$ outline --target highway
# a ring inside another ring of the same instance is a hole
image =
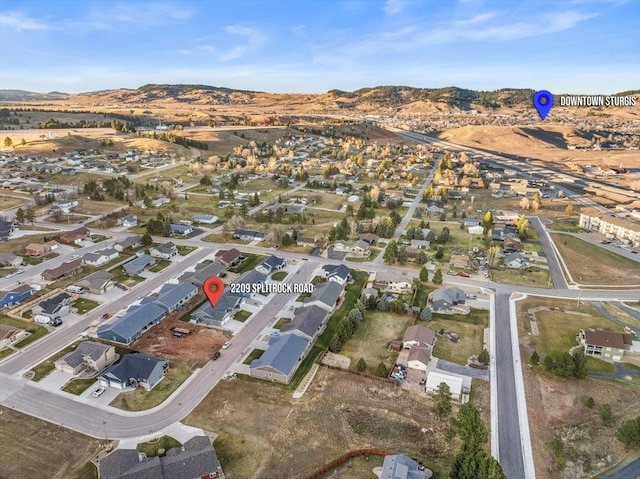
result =
[[[540,219],[536,216],[532,217],[528,217],[530,225],[535,229],[539,237],[543,250],[545,253],[551,279],[555,289],[567,289],[567,284],[555,248],[552,243],[547,230],[544,227]]]

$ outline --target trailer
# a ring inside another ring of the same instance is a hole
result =
[[[193,331],[194,330],[177,327],[172,327],[171,330],[174,334],[187,335],[191,334]]]

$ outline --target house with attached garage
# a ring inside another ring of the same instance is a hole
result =
[[[455,287],[450,287],[448,288],[441,288],[434,291],[429,295],[429,302],[432,306],[432,311],[447,311],[453,306],[461,304],[465,304],[466,298],[466,294],[461,288]]]
[[[155,246],[150,248],[149,253],[151,257],[159,258],[164,259],[169,259],[178,255],[178,250],[176,245],[172,242],[169,242],[162,245]]]
[[[334,312],[344,293],[344,286],[334,281],[328,281],[324,283],[317,284],[312,294],[303,301],[305,306],[312,306],[314,305],[319,307],[330,313]]]
[[[29,336],[30,333],[25,330],[11,327],[1,324],[0,325],[0,351],[14,344],[16,344],[24,339]]]
[[[601,330],[580,330],[577,337],[578,341],[584,348],[584,352],[585,356],[590,356],[607,361],[620,362],[625,352],[635,348],[640,353],[640,342],[635,346],[631,335],[617,332]]]
[[[29,243],[25,248],[25,254],[31,257],[41,257],[51,252],[51,247],[47,244]]]
[[[109,262],[109,257],[101,252],[96,252],[94,253],[87,253],[83,255],[82,259],[82,263],[86,265],[95,266],[100,266]]]
[[[375,272],[374,286],[385,292],[394,293],[408,293],[413,291],[414,281],[416,277],[414,273],[402,273],[402,274],[391,272]]]
[[[307,307],[295,309],[294,316],[291,321],[280,328],[280,333],[285,333],[296,334],[313,343],[318,336],[324,332],[329,314],[326,310],[314,305]]]
[[[268,275],[275,272],[280,270],[286,266],[287,262],[286,258],[280,258],[274,255],[271,255],[258,265],[257,265],[255,269],[260,272]]]
[[[370,254],[370,246],[367,242],[362,240],[352,241],[344,241],[340,240],[333,243],[333,250],[337,252],[343,252],[350,256],[363,257],[368,257]]]
[[[228,250],[219,250],[215,255],[216,259],[222,263],[225,267],[229,268],[235,266],[239,263],[245,259],[245,258],[241,252],[235,248],[232,248]]]
[[[123,344],[129,344],[142,335],[148,329],[154,325],[160,323],[164,318],[166,314],[166,310],[162,307],[154,302],[131,306],[123,316],[115,318],[108,322],[101,324],[97,330],[97,336],[98,338]]]
[[[418,325],[408,327],[402,340],[404,349],[409,349],[408,361],[407,365],[409,368],[426,371],[430,360],[436,339],[434,331],[426,327]]]
[[[92,341],[83,341],[77,345],[76,349],[66,354],[54,363],[56,369],[66,373],[74,375],[84,370],[88,370],[94,372],[100,372],[115,362],[118,358],[114,346]]]
[[[52,319],[59,318],[69,313],[71,309],[72,298],[68,293],[60,293],[39,303],[31,309],[33,317],[40,315],[41,316],[46,316]]]
[[[333,281],[343,286],[345,286],[351,279],[351,269],[342,264],[340,265],[328,265],[324,267],[325,274],[328,281]]]
[[[152,389],[164,378],[169,366],[166,360],[138,353],[132,353],[123,356],[120,362],[113,365],[98,378],[102,387],[110,387],[123,390],[132,390],[140,387],[148,391]]]
[[[189,235],[193,233],[193,229],[191,225],[177,224],[171,224],[170,226],[172,235],[185,236]]]
[[[81,260],[77,259],[69,262],[63,263],[59,266],[55,268],[44,270],[41,275],[43,280],[50,281],[55,281],[64,277],[72,276],[81,272],[83,268]]]
[[[5,267],[17,267],[23,264],[23,258],[14,254],[14,253],[9,252],[0,254],[0,266]]]
[[[67,232],[60,235],[60,241],[67,244],[75,244],[80,245],[85,239],[90,239],[91,235],[89,229],[85,227],[81,227],[71,231]]]
[[[256,240],[260,241],[264,240],[266,236],[264,233],[252,230],[236,229],[233,234],[233,239],[240,239],[244,241],[252,241]]]
[[[137,257],[123,266],[123,269],[126,275],[132,277],[138,275],[148,268],[156,264],[156,260],[148,255],[143,255],[138,257]]]
[[[311,344],[308,340],[295,334],[286,334],[278,336],[274,336],[270,338],[267,349],[259,359],[254,359],[250,365],[250,375],[261,379],[288,384],[292,378],[300,364],[307,354]]]
[[[14,306],[30,297],[35,291],[32,287],[26,284],[23,284],[6,290],[0,291],[0,308],[10,307]]]
[[[202,263],[196,263],[194,271],[185,271],[178,279],[179,282],[188,282],[198,287],[202,287],[207,279],[211,277],[222,277],[226,271],[226,267],[220,262],[216,260],[208,264]]]
[[[105,270],[99,270],[87,276],[76,283],[79,287],[88,289],[91,294],[104,294],[109,289],[115,285],[112,274]]]
[[[434,473],[431,470],[422,468],[419,463],[407,456],[402,454],[390,455],[385,456],[381,473],[379,477],[381,479],[430,479]]]
[[[197,287],[190,283],[179,283],[175,284],[166,284],[160,289],[159,294],[155,299],[154,302],[170,313],[177,310],[181,310],[183,305],[196,296],[198,289]]]
[[[191,314],[190,322],[214,327],[222,327],[233,318],[235,313],[240,310],[245,301],[244,297],[231,294],[225,291],[214,307],[209,301],[202,304],[196,311]]]
[[[120,252],[129,250],[137,248],[141,246],[141,235],[134,235],[125,238],[115,243],[114,246],[115,249]]]
[[[118,225],[128,228],[135,227],[138,225],[138,218],[136,215],[130,214],[125,216],[118,219],[117,222]]]
[[[515,252],[513,253],[509,253],[504,256],[503,261],[506,267],[514,269],[524,268],[529,266],[529,259],[520,253]]]

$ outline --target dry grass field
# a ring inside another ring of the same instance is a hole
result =
[[[38,419],[4,408],[0,408],[0,436],[2,440],[2,446],[0,450],[0,477],[10,479],[31,479],[35,477],[45,477],[53,479],[84,479],[88,476],[77,475],[73,472],[78,470],[92,457],[99,452],[99,441]]]
[[[302,478],[351,449],[366,447],[377,447],[408,454],[425,462],[427,466],[441,473],[450,462],[456,442],[447,441],[443,433],[447,423],[436,420],[430,411],[431,402],[428,398],[408,392],[390,383],[366,378],[349,373],[320,368],[311,386],[301,399],[293,400],[290,391],[285,387],[242,376],[236,380],[221,382],[186,419],[185,423],[221,434],[214,444],[226,476],[236,479],[261,478],[268,473],[271,477]],[[488,384],[484,383],[478,385],[474,383],[476,404],[481,407],[488,422]],[[422,433],[422,427],[432,428],[434,432]]]
[[[551,234],[552,238],[568,268],[575,282],[582,284],[602,285],[635,285],[640,284],[640,263],[621,256],[605,249],[569,235],[557,234]]]

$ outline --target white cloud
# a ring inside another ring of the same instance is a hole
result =
[[[246,40],[244,43],[235,46],[221,53],[218,58],[223,62],[237,59],[245,56],[259,49],[268,39],[263,33],[256,29],[240,25],[229,25],[224,27],[224,31],[230,35],[242,37]]]
[[[4,14],[0,14],[0,25],[17,30],[46,30],[51,27],[38,19],[28,17],[21,13],[17,12],[11,12]]]
[[[487,12],[489,13],[479,14],[469,19],[465,20],[455,21],[455,25],[459,27],[474,25],[485,22],[496,16],[498,12]]]
[[[387,0],[383,8],[384,12],[389,15],[395,15],[401,13],[404,7],[402,0]]]

